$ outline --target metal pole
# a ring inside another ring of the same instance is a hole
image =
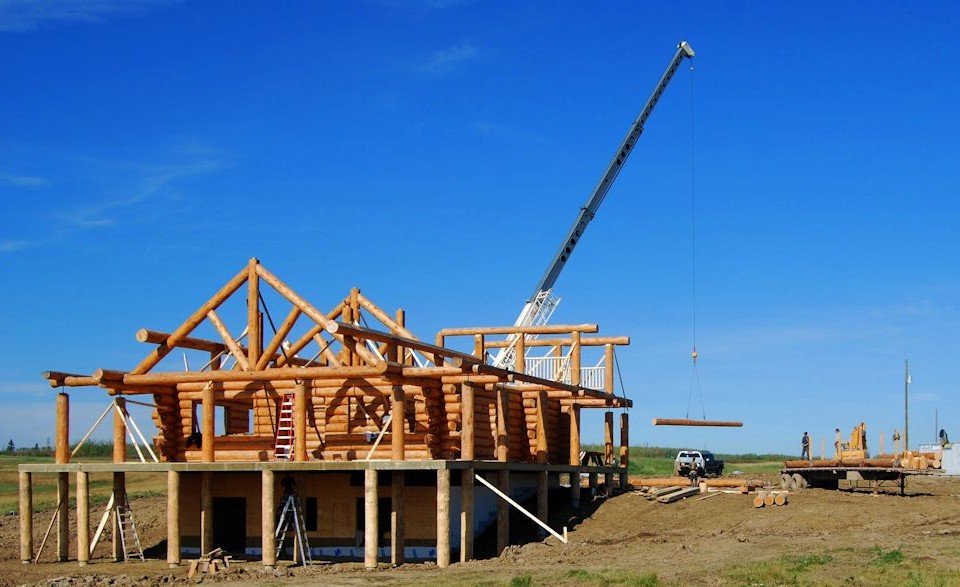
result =
[[[905,360],[904,398],[904,451],[909,450],[909,431],[908,424],[909,420],[908,415],[908,394],[910,381],[910,377],[908,360]]]

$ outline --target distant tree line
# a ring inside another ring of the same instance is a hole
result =
[[[54,453],[54,448],[50,445],[49,438],[45,446],[38,443],[31,447],[17,446],[13,439],[9,439],[3,454],[10,455],[38,457],[53,457]],[[113,453],[113,445],[112,441],[95,440],[87,440],[74,457],[110,457]]]

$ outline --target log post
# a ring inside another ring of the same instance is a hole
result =
[[[69,519],[69,473],[63,472],[57,473],[58,515],[57,528],[58,530],[57,539],[57,559],[60,563],[68,561],[69,545],[69,532],[70,528]]]
[[[259,276],[256,270],[258,262],[257,258],[251,258],[248,263],[247,280],[247,296],[248,356],[248,365],[255,366],[259,361],[262,341],[261,332],[261,321],[259,309]]]
[[[403,470],[394,470],[391,475],[392,492],[391,501],[391,564],[395,566],[405,563],[405,551],[404,496],[405,474]]]
[[[209,471],[205,471],[201,473],[201,482],[200,503],[201,509],[200,528],[201,554],[209,552],[214,548],[213,541],[214,536],[213,513],[213,473]]]
[[[537,395],[536,448],[536,462],[545,464],[549,462],[549,449],[547,423],[547,418],[546,414],[548,398],[547,392],[541,391]]]
[[[581,449],[580,442],[580,413],[581,409],[579,405],[575,404],[570,404],[568,409],[569,423],[569,465],[578,467],[581,465],[580,456]]]
[[[261,473],[261,537],[262,563],[265,568],[272,569],[276,564],[276,542],[275,538],[276,516],[274,471],[270,469],[263,469]]]
[[[89,473],[82,471],[78,471],[76,476],[77,494],[76,502],[77,512],[77,555],[79,566],[84,566],[89,562],[90,554],[90,542],[89,519],[90,512],[89,503]]]
[[[408,362],[406,355],[406,348],[398,345],[396,347],[396,362],[403,364],[407,364]],[[405,328],[405,311],[402,309],[397,309],[395,316],[395,321],[400,328]]]
[[[112,550],[113,557],[116,562],[124,560],[123,544],[121,537],[122,529],[119,517],[117,515],[117,507],[126,504],[127,499],[126,495],[125,472],[113,472],[113,486],[114,508],[111,514],[113,535]]]
[[[391,397],[392,403],[391,411],[392,415],[391,420],[391,458],[394,460],[405,460],[405,418],[406,414],[405,407],[405,394],[402,385],[393,385]]]
[[[437,476],[437,564],[438,568],[447,568],[450,563],[450,490],[450,469],[437,469]]]
[[[475,415],[474,404],[474,383],[466,382],[461,385],[461,460],[473,461],[475,457],[475,438],[474,419]]]
[[[613,467],[613,449],[614,427],[614,415],[612,411],[607,411],[604,415],[604,465],[607,467]],[[606,472],[604,478],[604,482],[606,487],[606,491],[608,496],[612,494],[613,484],[613,472]]]
[[[461,509],[460,528],[461,532],[460,543],[460,562],[465,562],[473,559],[473,555],[474,533],[473,529],[474,507],[474,469],[471,468],[462,470],[461,475]]]
[[[579,471],[569,473],[571,507],[576,510],[580,507],[581,493],[581,479]]]
[[[173,568],[177,567],[181,562],[179,521],[180,517],[179,499],[180,473],[174,470],[169,470],[167,474],[167,510],[166,514],[167,522],[167,557],[168,567]]]
[[[581,385],[581,346],[580,341],[581,337],[579,331],[575,331],[571,333],[572,342],[571,347],[571,384],[575,386]]]
[[[55,462],[59,464],[64,464],[69,462],[70,458],[69,435],[69,395],[61,392],[56,395],[56,421],[55,444]]]
[[[485,342],[483,334],[474,334],[474,346],[473,355],[476,357],[484,364],[486,363],[485,358]]]
[[[125,462],[127,449],[126,444],[126,426],[123,417],[121,417],[120,412],[126,412],[125,399],[121,397],[117,397],[114,401],[119,411],[114,408],[113,419],[113,430],[114,434],[113,447],[113,463],[121,463]]]
[[[372,570],[377,568],[379,544],[378,511],[378,488],[377,469],[365,469],[364,474],[364,503],[365,507],[364,530],[364,569]]]
[[[496,459],[501,462],[506,462],[509,457],[509,436],[507,426],[509,403],[508,390],[502,386],[498,386],[497,390],[496,435]]]
[[[29,564],[32,562],[33,550],[33,511],[32,488],[32,473],[26,472],[19,472],[19,512],[20,534],[20,556],[22,564]]]
[[[509,505],[503,498],[497,498],[497,554],[502,553],[510,544],[510,517]],[[507,495],[510,495],[510,471],[507,469],[501,469],[498,473],[498,489]]]
[[[307,443],[307,413],[309,408],[308,404],[310,395],[311,383],[309,380],[301,380],[295,385],[294,406],[294,460],[298,462],[304,462],[308,460]]]
[[[203,462],[215,462],[215,417],[214,384],[212,383],[205,386],[202,391],[201,409],[202,413],[201,432],[201,438],[202,458]]]
[[[590,493],[591,498],[597,496],[598,482],[598,474],[594,472],[588,473],[588,481]]]
[[[538,471],[537,490],[537,516],[544,524],[548,523],[549,483],[549,474],[546,470]]]
[[[614,393],[615,385],[615,366],[614,344],[605,344],[604,365],[604,390],[608,393]]]
[[[350,366],[354,366],[358,364],[355,349],[355,345],[351,345],[344,342],[344,350],[346,353],[344,363],[344,365]],[[341,312],[341,318],[342,322],[352,325],[355,317],[354,317],[351,305],[349,304],[345,304]]]
[[[629,453],[629,433],[628,414],[625,412],[621,414],[620,441],[620,465],[619,484],[622,489],[627,487],[628,483]]]
[[[518,373],[524,374],[525,372],[526,338],[524,334],[519,334],[516,342],[515,353],[515,361],[514,370]]]

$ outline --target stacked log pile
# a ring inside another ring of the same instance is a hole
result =
[[[882,455],[872,458],[856,458],[801,460],[788,460],[784,462],[785,468],[812,468],[855,467],[869,468],[873,467],[882,468],[900,468],[914,470],[940,469],[942,465],[940,457],[937,453],[924,453],[908,451],[894,455]]]

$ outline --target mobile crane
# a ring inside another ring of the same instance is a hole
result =
[[[646,122],[684,59],[693,58],[695,53],[686,41],[681,41],[662,76],[615,152],[599,181],[593,189],[548,267],[515,322],[514,326],[536,326],[546,324],[561,300],[553,292],[553,288],[561,272],[599,208],[644,130]],[[509,344],[494,357],[493,364],[499,367],[510,367],[515,364],[516,342],[522,334],[515,334],[508,337]]]

